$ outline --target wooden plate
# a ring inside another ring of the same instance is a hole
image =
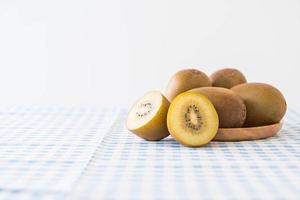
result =
[[[238,128],[219,128],[217,133],[214,139],[212,140],[217,141],[240,141],[251,140],[264,139],[276,135],[282,127],[283,123],[282,122],[274,124],[265,126],[254,127]]]

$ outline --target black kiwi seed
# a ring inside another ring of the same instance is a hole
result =
[[[152,109],[152,104],[150,103],[141,103],[139,107],[139,108],[146,107],[149,109],[143,112],[141,112],[137,111],[136,114],[138,117],[143,117],[150,113]]]
[[[187,110],[184,116],[185,116],[186,125],[187,127],[192,129],[195,130],[199,130],[202,126],[203,124],[201,115],[199,115],[199,110],[197,106],[195,105],[191,105],[189,106],[188,106]],[[190,114],[192,110],[197,114],[197,123],[195,124],[191,122]]]

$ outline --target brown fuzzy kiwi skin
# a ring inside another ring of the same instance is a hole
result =
[[[160,108],[157,113],[148,123],[141,127],[137,129],[132,130],[132,128],[130,131],[142,138],[149,141],[158,141],[170,135],[167,126],[167,114],[170,103],[162,94],[162,103]]]
[[[231,88],[237,85],[242,84],[247,82],[246,78],[243,74],[243,73],[236,69],[232,68],[224,68],[213,73],[210,77],[212,84],[212,86],[217,87],[222,87],[230,89]]]
[[[219,127],[222,128],[237,128],[242,127],[245,121],[247,112],[246,107],[241,97],[240,97],[232,91],[228,89],[219,87],[203,87],[201,88],[197,88],[187,91],[190,92],[196,92],[202,94],[208,98],[211,101],[215,108],[218,114],[219,118]]]
[[[285,114],[287,109],[287,105],[284,97],[282,93],[276,88],[268,84],[262,83],[244,83],[246,84],[237,85],[231,89],[239,95],[244,101],[247,108],[247,115],[244,127],[251,127],[268,125],[280,122]]]
[[[208,76],[204,73],[196,69],[185,69],[179,71],[172,76],[168,84],[166,91],[166,96],[167,98],[170,102],[179,94],[189,90],[195,88],[203,87],[212,85],[210,80]]]

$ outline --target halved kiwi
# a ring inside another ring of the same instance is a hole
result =
[[[219,122],[218,115],[213,105],[208,98],[201,94],[193,92],[186,92],[177,96],[172,102],[169,108],[167,119],[167,123],[168,129],[171,135],[179,142],[187,146],[196,147],[204,145],[211,141],[217,133]]]
[[[146,140],[155,141],[161,140],[169,135],[166,122],[167,114],[170,103],[160,92],[156,91],[151,91],[147,93],[136,102],[131,109],[128,114],[126,125],[129,130],[138,136]]]

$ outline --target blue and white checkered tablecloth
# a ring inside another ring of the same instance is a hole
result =
[[[179,144],[170,137],[158,142],[147,142],[128,132],[124,126],[126,115],[126,110],[118,109],[110,109],[102,110],[86,108],[40,107],[12,107],[0,109],[0,199],[169,199],[300,199],[300,110],[296,109],[289,110],[284,121],[284,127],[277,136],[265,140],[238,142],[213,142],[201,148],[188,148]]]

